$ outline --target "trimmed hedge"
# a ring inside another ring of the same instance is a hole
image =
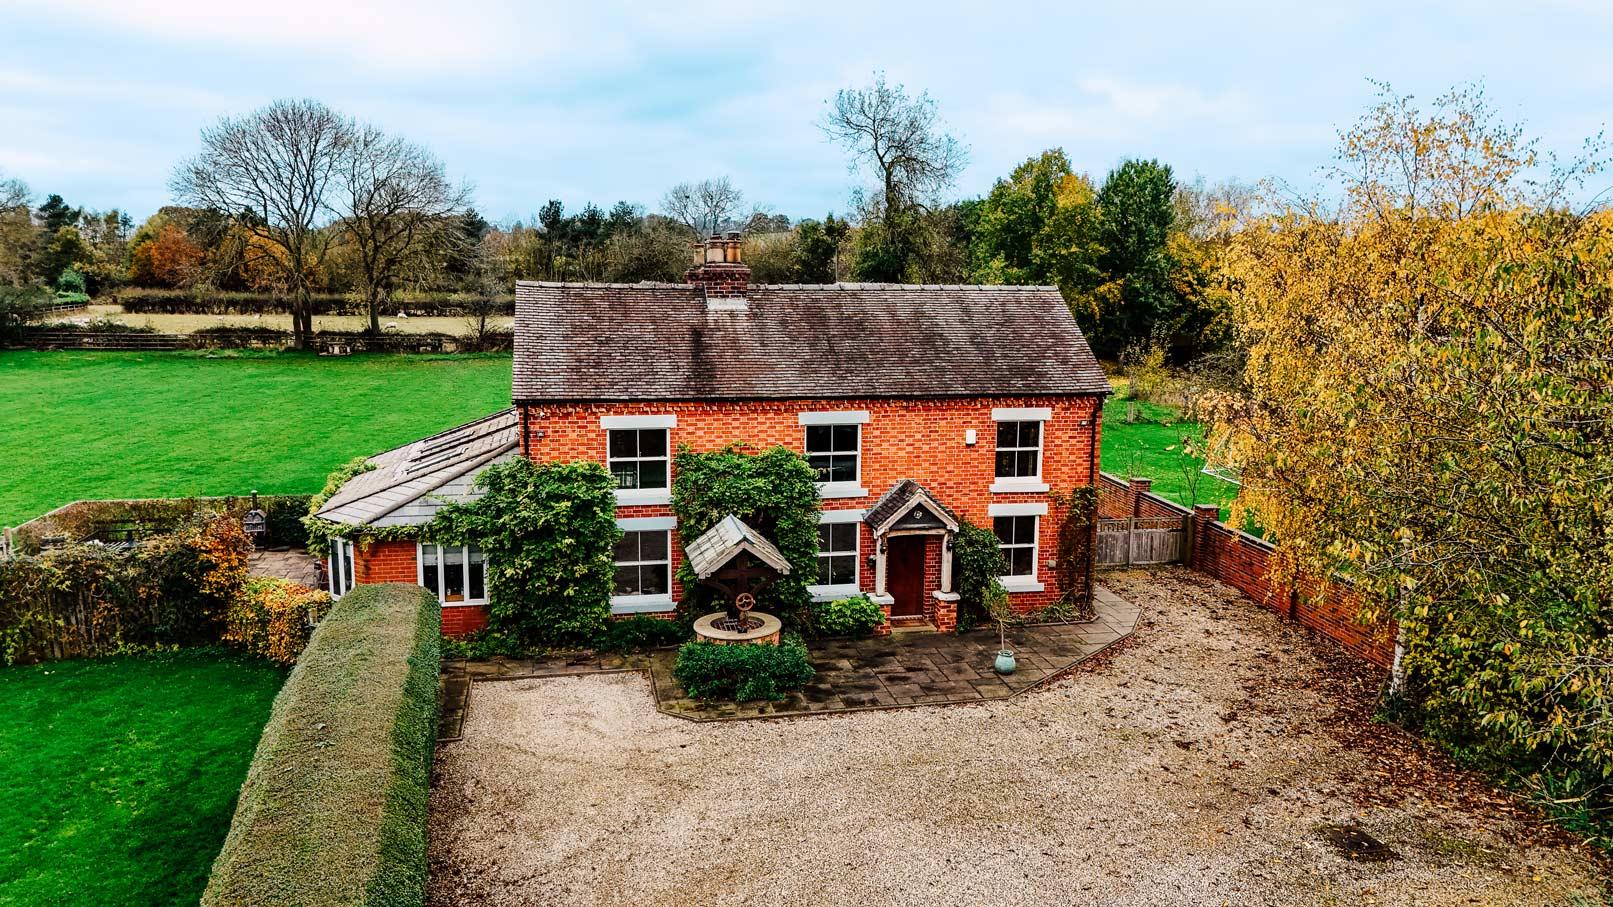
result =
[[[440,608],[431,593],[410,584],[361,586],[342,598],[320,624],[276,700],[243,787],[231,827],[201,902],[206,907],[237,905],[417,907],[423,903],[427,873],[426,824],[431,762],[436,733]]]
[[[861,637],[869,635],[877,628],[885,623],[886,618],[882,608],[866,595],[858,594],[849,597],[812,603],[811,610],[813,629],[818,635],[828,637]]]
[[[688,642],[680,648],[674,667],[674,676],[691,697],[704,700],[718,699],[740,701],[782,699],[785,692],[799,689],[815,676],[806,646],[794,634],[786,634],[778,646],[754,644],[727,645],[706,641]]]

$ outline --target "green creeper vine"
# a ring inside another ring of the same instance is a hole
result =
[[[378,468],[365,457],[359,457],[349,461],[330,473],[322,490],[311,498],[306,516],[302,521],[308,533],[308,552],[315,557],[323,558],[328,556],[328,541],[329,537],[354,538],[362,535],[367,538],[379,538],[374,527],[353,526],[323,519],[314,516],[335,493],[352,478]],[[417,531],[419,527],[387,527],[402,528]]]
[[[782,447],[774,447],[757,454],[747,453],[737,444],[701,454],[682,446],[676,454],[672,501],[681,540],[687,545],[730,513],[774,543],[792,566],[792,571],[762,592],[758,607],[776,615],[794,628],[806,623],[811,596],[806,587],[816,582],[820,501],[816,486],[816,474],[801,454]],[[687,617],[713,610],[717,593],[699,584],[686,559],[679,566],[678,577],[684,591],[679,610]]]
[[[1099,493],[1095,486],[1075,486],[1068,495],[1056,493],[1049,495],[1055,503],[1066,508],[1066,516],[1058,530],[1055,573],[1062,593],[1057,607],[1071,613],[1074,620],[1091,620],[1095,615],[1092,597],[1092,572],[1095,550]]]

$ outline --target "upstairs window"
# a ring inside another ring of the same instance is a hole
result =
[[[855,483],[859,480],[860,468],[860,426],[856,424],[840,424],[836,425],[810,425],[805,428],[805,451],[809,464],[817,471],[817,483]]]
[[[818,530],[819,536],[818,573],[817,586],[855,586],[857,582],[858,552],[858,522],[837,522],[833,523],[820,523]]]
[[[608,468],[616,481],[616,487],[621,490],[648,489],[663,490],[669,487],[668,429],[663,428],[642,429],[613,429],[608,431]]]
[[[1041,421],[1004,421],[997,424],[996,463],[996,476],[1000,478],[1028,480],[1040,478],[1041,472],[1042,438]]]
[[[484,554],[473,546],[448,546],[422,543],[418,547],[419,583],[434,594],[442,605],[481,604],[487,602]]]
[[[994,518],[994,531],[998,538],[1000,549],[1008,566],[1008,571],[1004,578],[1013,577],[1034,578],[1037,546],[1037,516],[999,516]]]
[[[615,576],[613,592],[614,596],[647,596],[666,597],[670,595],[670,547],[669,532],[664,530],[626,531],[616,546],[614,558]]]

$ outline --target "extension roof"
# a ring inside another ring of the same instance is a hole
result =
[[[1108,394],[1109,384],[1056,287],[868,284],[751,285],[744,303],[708,310],[703,288],[687,284],[577,284],[518,281],[513,394],[514,401],[576,401],[1079,395]]]
[[[334,493],[314,516],[351,525],[391,526],[425,524],[446,501],[474,498],[469,485],[482,468],[516,454],[519,443],[518,419],[513,407],[368,458],[372,469],[352,477]]]

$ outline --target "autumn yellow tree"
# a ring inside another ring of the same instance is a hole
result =
[[[1548,169],[1519,129],[1496,121],[1477,90],[1457,90],[1438,99],[1428,113],[1392,93],[1340,139],[1340,203],[1283,204],[1241,229],[1226,255],[1234,322],[1247,351],[1246,392],[1215,400],[1216,432],[1242,470],[1241,510],[1252,514],[1278,542],[1282,569],[1345,573],[1373,602],[1363,618],[1399,621],[1395,691],[1406,713],[1437,738],[1605,822],[1613,800],[1613,646],[1609,637],[1613,580],[1613,214],[1568,207],[1601,166],[1594,155]]]

